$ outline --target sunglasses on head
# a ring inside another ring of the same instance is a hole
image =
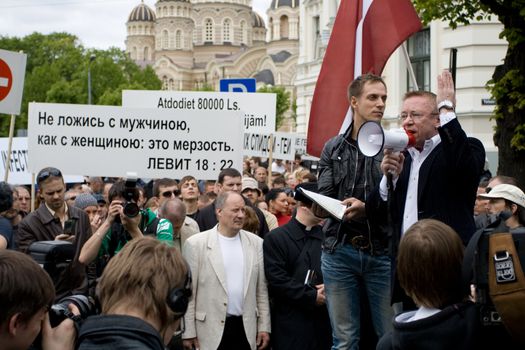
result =
[[[176,190],[174,191],[166,191],[162,193],[161,192],[161,197],[162,196],[166,198],[168,198],[172,197],[172,195],[176,197],[177,196],[180,194],[180,191]]]
[[[49,170],[43,171],[38,174],[37,179],[37,183],[43,182],[44,181],[50,177],[52,176],[57,177],[62,177],[62,176],[61,172],[57,169],[51,169]]]
[[[487,194],[491,192],[490,191],[493,189],[491,187],[487,187],[486,186],[485,191]]]

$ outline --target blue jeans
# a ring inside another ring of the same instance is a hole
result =
[[[322,252],[322,270],[329,314],[333,333],[333,345],[332,350],[349,349],[359,349],[360,331],[360,290],[363,286],[368,296],[373,326],[378,338],[391,329],[393,313],[390,302],[391,259],[386,255],[374,256],[356,249],[350,244],[339,245],[333,253]]]

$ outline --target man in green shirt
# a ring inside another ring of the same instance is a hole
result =
[[[154,236],[160,241],[170,246],[173,246],[173,228],[169,220],[163,219],[158,219],[155,213],[150,210],[140,210],[136,216],[126,215],[125,205],[138,202],[139,193],[137,188],[127,186],[125,181],[118,181],[113,185],[109,191],[108,198],[110,203],[107,218],[98,229],[85,244],[82,249],[80,256],[79,261],[85,264],[89,263],[99,257],[99,273],[101,273],[106,264],[115,254],[119,252],[128,241],[146,236]]]

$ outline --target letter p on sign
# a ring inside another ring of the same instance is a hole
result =
[[[22,96],[24,83],[26,62],[27,56],[24,54],[17,53],[0,49],[0,113],[20,115],[20,113]]]

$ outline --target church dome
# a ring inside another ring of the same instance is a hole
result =
[[[144,4],[143,0],[142,1],[142,2],[133,9],[129,16],[128,21],[129,22],[139,21],[144,22],[144,21],[149,22],[154,22],[155,20],[155,15],[154,11],[145,4]]]
[[[272,0],[270,8],[272,9],[276,9],[281,7],[285,7],[298,8],[299,6],[299,0]]]
[[[265,28],[265,24],[264,20],[259,14],[254,11],[252,11],[252,24],[254,28]]]

